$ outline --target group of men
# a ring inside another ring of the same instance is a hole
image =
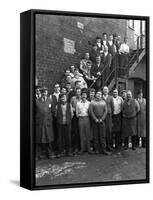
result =
[[[65,156],[71,156],[81,154],[88,151],[88,154],[101,154],[109,155],[115,148],[119,150],[126,149],[129,147],[129,136],[131,137],[132,149],[135,150],[137,146],[136,141],[137,136],[143,143],[144,148],[145,147],[146,133],[145,117],[146,101],[143,97],[142,91],[138,91],[138,99],[133,99],[131,90],[122,92],[122,97],[118,95],[118,89],[113,89],[113,96],[109,96],[109,91],[107,86],[104,87],[102,91],[92,88],[88,90],[86,89],[81,89],[80,84],[73,90],[65,93],[60,91],[60,85],[55,83],[54,93],[49,96],[47,88],[36,88],[36,158],[39,159],[45,155],[41,153],[45,152],[46,157],[51,158]]]
[[[130,49],[127,43],[128,40],[126,36],[123,43],[121,43],[121,37],[116,35],[111,34],[107,35],[108,34],[104,33],[102,38],[100,37],[96,37],[96,41],[93,44],[91,50],[88,51],[90,52],[85,52],[84,57],[80,62],[80,63],[77,68],[73,66],[70,67],[70,69],[67,69],[63,78],[61,81],[61,86],[64,87],[68,81],[71,85],[73,89],[76,81],[80,80],[81,82],[81,87],[83,88],[94,87],[96,90],[101,88],[102,86],[107,85],[109,81],[109,77],[113,70],[116,70],[116,74],[125,75],[126,75],[128,64],[128,59],[130,51]]]
[[[145,118],[146,101],[143,97],[143,92],[139,90],[138,99],[133,99],[131,91],[122,91],[122,98],[118,94],[118,89],[113,89],[113,96],[109,96],[109,90],[107,86],[103,86],[106,79],[109,75],[112,68],[116,67],[126,68],[128,63],[129,46],[127,44],[127,37],[124,38],[124,43],[121,44],[119,36],[104,33],[102,38],[97,37],[95,42],[91,51],[85,53],[84,57],[80,62],[77,69],[74,65],[65,71],[64,76],[61,80],[61,82],[54,85],[54,92],[50,96],[48,93],[48,89],[44,87],[36,87],[36,118],[35,122],[36,128],[35,134],[36,142],[36,158],[39,159],[45,154],[48,158],[58,157],[58,158],[64,155],[69,156],[77,155],[86,152],[90,154],[97,154],[101,153],[107,155],[111,154],[113,148],[122,149],[120,148],[128,149],[129,137],[132,142],[132,149],[135,150],[136,146],[136,136],[143,142],[143,146],[145,146],[146,131]]]

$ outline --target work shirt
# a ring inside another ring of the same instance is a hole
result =
[[[58,101],[60,92],[58,93],[54,92],[53,95],[55,95],[57,100],[58,103]]]
[[[127,44],[123,43],[122,43],[119,49],[119,53],[122,54],[120,53],[127,54],[129,53],[129,46]]]
[[[87,88],[87,84],[83,77],[76,77],[76,76],[71,80],[73,80],[72,85],[73,89],[75,87],[75,83],[76,81],[80,81],[82,83],[80,85],[81,89],[86,88]]]
[[[123,101],[122,97],[118,96],[115,98],[113,97],[114,106],[114,110],[113,114],[116,115],[120,113],[121,113],[122,109]]]
[[[63,124],[67,123],[66,122],[66,106],[68,105],[64,104],[61,104],[62,113],[63,117]]]
[[[88,62],[90,61],[91,62],[89,59],[82,59],[80,62],[80,70],[84,72],[86,72],[88,70],[87,63]]]
[[[104,46],[107,45],[107,40],[102,40],[102,43]]]
[[[71,99],[71,103],[74,113],[76,110],[76,106],[77,102],[80,102],[81,101],[81,97],[73,96]]]
[[[85,117],[89,115],[89,107],[90,103],[87,99],[84,103],[82,100],[79,102],[77,102],[76,107],[76,113],[77,117]]]

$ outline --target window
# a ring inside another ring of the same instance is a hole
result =
[[[134,20],[129,20],[128,23],[128,27],[132,29],[134,29]]]

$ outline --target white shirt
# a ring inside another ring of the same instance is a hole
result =
[[[101,46],[101,42],[97,42],[97,45],[100,49],[102,45]]]
[[[118,114],[122,111],[122,107],[123,101],[122,97],[118,96],[115,98],[113,96],[114,108],[114,113],[112,114],[116,115]]]
[[[72,85],[73,88],[75,86],[75,82],[78,81],[82,82],[81,83],[80,85],[81,89],[83,88],[87,88],[87,84],[83,77],[79,77],[77,78],[75,77],[71,80],[73,80]]]
[[[103,98],[106,100],[108,96],[109,95],[103,95]]]
[[[71,78],[74,78],[74,73],[69,72],[71,73],[70,74]]]
[[[81,101],[81,97],[79,98],[78,98],[75,96],[74,95],[71,99],[71,104],[74,112],[75,110],[76,112],[76,106],[77,102],[80,102]]]
[[[60,91],[59,93],[55,93],[54,91],[53,95],[55,95],[57,99],[58,102]]]
[[[88,116],[89,107],[90,103],[87,99],[84,103],[83,101],[77,102],[76,107],[76,113],[77,117],[83,117]]]
[[[129,53],[129,46],[127,44],[123,43],[122,43],[119,49],[119,53],[124,53],[125,54]]]
[[[104,53],[105,58],[108,54],[108,52],[104,52]]]
[[[61,106],[63,117],[63,124],[67,123],[66,122],[66,106],[68,105],[64,104],[65,105],[61,104]]]
[[[109,45],[112,46],[113,45],[113,41],[108,41]]]
[[[103,40],[103,44],[104,46],[108,43],[107,42],[106,40]]]

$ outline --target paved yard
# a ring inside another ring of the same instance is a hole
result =
[[[114,152],[112,155],[106,156],[101,154],[99,155],[90,155],[86,154],[78,156],[72,157],[63,157],[59,159],[47,160],[47,159],[36,161],[36,185],[53,185],[62,184],[79,183],[100,182],[113,181],[128,180],[145,179],[146,175],[146,152],[144,148],[140,148],[135,151],[133,151],[130,149],[126,151],[122,151],[121,153]]]

